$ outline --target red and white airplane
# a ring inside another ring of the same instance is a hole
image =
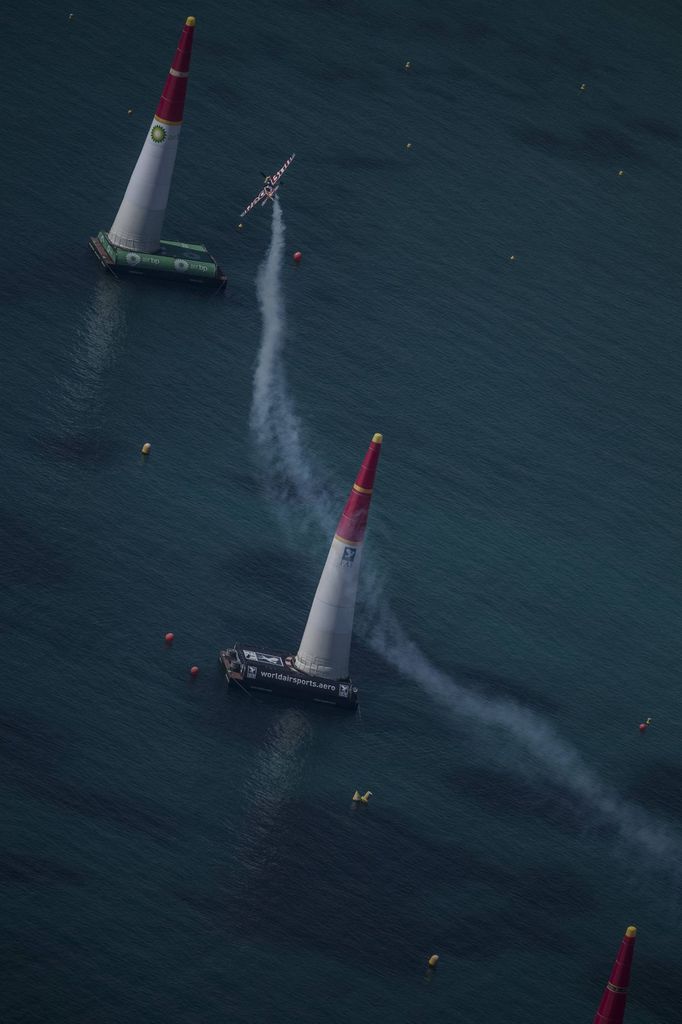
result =
[[[275,174],[265,177],[263,188],[259,193],[249,204],[241,214],[242,218],[251,211],[257,205],[264,205],[269,200],[274,200],[275,195],[278,190],[281,177],[288,168],[295,158],[295,154],[292,154]]]

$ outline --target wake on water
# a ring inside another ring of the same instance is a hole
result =
[[[503,730],[513,738],[547,776],[584,802],[585,806],[616,830],[622,839],[676,870],[682,856],[682,842],[645,810],[621,798],[617,792],[601,781],[576,750],[559,736],[555,729],[539,715],[511,699],[481,697],[432,664],[415,643],[411,641],[392,612],[378,582],[364,567],[365,579],[369,578],[364,621],[358,630],[374,651],[401,673],[409,663],[410,677],[418,681],[427,694],[455,717],[470,719],[489,727]],[[322,529],[334,524],[331,497],[320,488],[318,475],[301,443],[301,426],[288,391],[283,356],[286,325],[281,279],[284,249],[284,223],[279,200],[274,200],[271,244],[256,277],[257,294],[262,316],[262,335],[255,374],[251,426],[273,480],[286,487],[308,510]]]

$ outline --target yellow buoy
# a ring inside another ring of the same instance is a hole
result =
[[[151,445],[149,442],[145,442],[142,447],[141,452],[144,455],[148,455],[151,449]]]
[[[624,169],[623,171],[622,169],[618,171],[618,176],[623,176],[624,174]]]
[[[407,61],[404,66],[405,70],[409,71],[411,68],[411,62],[409,61]]]
[[[429,957],[428,964],[429,968],[435,968],[439,961],[439,955],[434,954]]]
[[[512,255],[509,257],[510,261],[514,261],[516,260],[516,256],[514,255]]]
[[[406,145],[406,149],[408,149],[408,150],[412,148],[412,143],[410,142],[409,141]]]
[[[242,230],[244,226],[242,222],[241,222],[237,224],[237,230]]]
[[[370,796],[373,795],[371,791],[368,791],[362,796],[359,791],[357,788],[352,797],[353,802],[358,803],[368,804]]]

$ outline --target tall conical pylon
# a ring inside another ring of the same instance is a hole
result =
[[[636,926],[629,926],[622,941],[618,955],[611,972],[609,980],[604,990],[593,1024],[622,1024],[625,1012],[636,934]]]
[[[153,120],[114,222],[108,234],[111,243],[121,248],[150,253],[156,252],[160,248],[161,235],[183,117],[184,104],[187,88],[195,21],[195,17],[188,17],[179,40],[177,49]]]
[[[383,438],[378,432],[373,437],[338,524],[310,611],[295,663],[296,667],[303,672],[330,680],[346,680],[349,675],[349,657],[361,555],[375,475]]]

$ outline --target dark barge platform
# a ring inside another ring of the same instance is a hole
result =
[[[217,290],[224,290],[228,278],[203,244],[162,240],[160,250],[154,253],[139,252],[123,249],[113,244],[105,231],[100,231],[97,236],[90,237],[89,246],[103,267],[115,276],[121,273],[142,275],[159,279],[182,281],[212,286]]]
[[[333,705],[347,710],[356,711],[358,704],[358,690],[350,679],[338,681],[326,679],[298,671],[294,665],[294,655],[282,652],[263,651],[253,646],[237,643],[232,647],[219,652],[219,662],[225,673],[228,684],[234,684],[246,691],[256,691],[291,698]]]

